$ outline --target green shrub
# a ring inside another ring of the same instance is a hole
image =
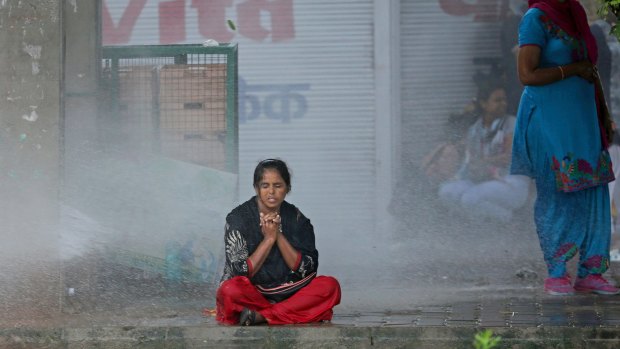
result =
[[[501,337],[497,336],[493,336],[493,332],[487,329],[479,332],[475,335],[473,344],[475,349],[491,349],[497,346],[501,340]]]

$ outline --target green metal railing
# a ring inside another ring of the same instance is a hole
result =
[[[198,164],[234,173],[238,173],[238,60],[236,44],[221,44],[217,46],[183,45],[106,46],[102,48],[102,90],[106,92],[107,98],[102,104],[105,116],[114,119],[127,137],[137,141],[132,143],[134,147],[148,149],[179,160]]]

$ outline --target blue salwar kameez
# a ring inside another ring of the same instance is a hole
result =
[[[539,86],[526,86],[520,102],[514,134],[511,173],[530,176],[536,181],[537,195],[534,214],[536,227],[550,278],[565,276],[566,262],[579,252],[580,256],[578,276],[583,278],[589,274],[602,274],[607,270],[609,263],[609,249],[611,228],[610,207],[607,183],[614,180],[609,154],[603,145],[597,115],[594,85],[576,75],[550,84]],[[563,66],[587,58],[587,51],[584,40],[570,36],[548,18],[544,11],[532,7],[523,17],[519,30],[519,46],[535,45],[541,48],[540,68]]]

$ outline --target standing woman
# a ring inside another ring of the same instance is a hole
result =
[[[610,206],[607,183],[614,179],[607,147],[610,142],[597,113],[600,92],[596,84],[598,77],[596,68],[597,50],[595,40],[590,31],[584,9],[577,0],[529,0],[529,9],[522,19],[519,29],[518,75],[525,87],[520,102],[514,138],[511,173],[529,175],[535,179],[537,190],[534,218],[548,272],[544,285],[545,292],[554,295],[567,295],[579,292],[606,294],[618,294],[619,290],[602,277],[609,265],[610,221]],[[576,280],[573,286],[565,264],[579,252],[580,256]]]
[[[252,325],[266,322],[272,325],[319,322],[332,319],[333,307],[339,304],[341,293],[338,281],[330,276],[315,276],[318,268],[318,252],[315,247],[315,238],[312,224],[297,208],[284,200],[291,189],[290,173],[285,163],[277,159],[268,159],[260,162],[255,168],[253,183],[256,195],[230,212],[226,218],[225,235],[226,262],[222,279],[216,295],[217,312],[216,317],[217,321],[224,324]]]

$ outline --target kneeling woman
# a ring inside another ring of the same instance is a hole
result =
[[[226,324],[252,325],[264,322],[272,325],[319,322],[332,319],[334,305],[339,304],[341,293],[339,283],[335,278],[327,276],[315,276],[318,268],[318,252],[315,247],[314,229],[309,220],[293,205],[283,200],[291,189],[290,175],[286,163],[277,159],[267,159],[258,164],[254,173],[253,185],[257,195],[231,211],[226,218],[225,239],[226,262],[221,283],[217,293],[217,321]]]

